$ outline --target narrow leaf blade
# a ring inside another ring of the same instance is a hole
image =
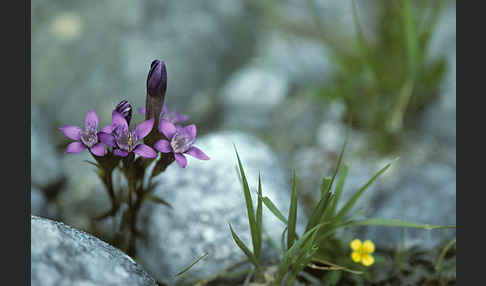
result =
[[[188,266],[186,267],[181,271],[174,276],[179,276],[183,274],[189,270],[196,264],[203,259],[208,256],[208,253],[206,253],[204,254],[198,258]]]
[[[237,235],[234,231],[230,223],[229,225],[232,235],[233,238],[238,247],[243,251],[248,258],[255,266],[257,268],[259,267],[258,263],[255,257],[251,251],[249,249]]]
[[[250,191],[246,176],[244,170],[238,153],[235,146],[235,150],[237,157],[239,169],[241,176],[242,183],[245,200],[250,228],[252,240],[253,248],[254,252],[255,250],[255,246],[258,246],[257,229],[255,215]]]
[[[344,217],[355,204],[357,201],[368,187],[382,174],[391,166],[392,162],[390,162],[380,170],[363,186],[351,197],[341,209],[338,213],[336,217],[337,217],[336,220],[339,221]]]
[[[290,248],[293,244],[295,240],[295,235],[297,212],[297,198],[298,200],[296,181],[296,173],[294,168],[293,174],[292,187],[291,202],[289,210],[288,223],[287,245],[287,248]]]
[[[268,209],[280,220],[286,225],[288,224],[288,222],[284,215],[280,212],[273,202],[267,197],[263,197],[263,202]]]
[[[355,221],[350,225],[370,226],[393,227],[416,228],[429,230],[436,229],[440,229],[457,228],[453,225],[436,225],[422,224],[394,219],[369,218],[361,220]]]

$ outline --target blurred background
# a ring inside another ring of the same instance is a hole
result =
[[[110,122],[112,108],[123,99],[129,100],[136,109],[144,106],[146,77],[152,60],[157,58],[165,61],[168,72],[167,105],[190,117],[189,122],[197,124],[200,137],[224,130],[255,136],[272,149],[290,178],[291,168],[296,168],[301,198],[305,206],[313,205],[319,193],[319,185],[323,176],[331,176],[349,124],[349,142],[344,160],[350,167],[345,190],[348,196],[390,160],[400,158],[365,196],[360,206],[367,216],[402,219],[431,224],[456,224],[456,1],[411,1],[408,6],[401,1],[327,1],[321,0],[249,1],[155,1],[104,0],[100,1],[34,1],[32,5],[32,92],[31,97],[32,213],[60,220],[93,233],[90,217],[109,208],[109,201],[98,178],[83,161],[89,154],[71,156],[63,153],[68,141],[58,129],[61,125],[81,124],[87,111],[94,107],[103,123]],[[428,232],[406,230],[406,243],[432,247],[454,235],[453,231]],[[356,231],[382,245],[393,247],[404,236],[403,232],[364,228]],[[135,115],[135,121],[142,121],[142,115]]]

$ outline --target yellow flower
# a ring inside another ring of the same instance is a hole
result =
[[[351,254],[351,258],[353,261],[357,263],[361,262],[363,265],[368,266],[372,265],[374,263],[374,259],[371,253],[373,253],[375,249],[375,247],[372,241],[371,240],[367,240],[363,242],[362,242],[358,239],[354,239],[350,244],[350,246],[353,251]]]

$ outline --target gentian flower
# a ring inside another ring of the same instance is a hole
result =
[[[169,121],[173,123],[173,124],[183,122],[187,120],[188,120],[188,116],[185,115],[177,112],[175,109],[170,109],[164,104],[162,108],[162,111],[160,115],[160,119],[164,119]],[[139,110],[138,110],[140,114],[145,115],[146,111],[146,108],[139,108]]]
[[[98,125],[98,117],[95,111],[92,108],[87,114],[85,118],[85,127],[83,131],[79,126],[70,125],[61,127],[60,129],[65,136],[76,141],[69,144],[66,149],[66,153],[78,153],[88,148],[91,152],[93,154],[97,156],[104,156],[106,152],[106,146],[100,142],[99,138]]]
[[[128,125],[129,125],[131,120],[132,114],[132,107],[128,101],[127,100],[123,100],[116,106],[115,111],[116,111],[123,115],[123,116],[126,120]]]
[[[174,153],[175,161],[183,168],[185,168],[187,164],[187,160],[184,154],[187,154],[201,160],[209,160],[210,158],[197,147],[193,146],[196,135],[196,126],[193,124],[184,127],[180,126],[176,126],[168,120],[161,119],[158,128],[159,132],[163,133],[168,140],[163,139],[159,140],[154,144],[154,148],[163,153]]]
[[[154,124],[154,119],[147,120],[141,123],[132,131],[129,130],[127,122],[123,115],[115,110],[112,114],[112,126],[105,126],[99,136],[102,142],[114,148],[114,154],[118,156],[125,157],[131,152],[132,152],[146,158],[154,158],[158,155],[152,148],[147,145],[138,142],[141,140],[151,132]]]
[[[159,122],[159,116],[164,102],[165,94],[167,86],[167,74],[166,67],[164,62],[159,60],[154,60],[151,64],[150,70],[147,78],[147,82],[146,87],[147,87],[146,106],[146,119],[156,118],[155,122]]]

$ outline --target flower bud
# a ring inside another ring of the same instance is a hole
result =
[[[130,122],[132,115],[132,107],[128,101],[127,100],[123,100],[116,106],[115,111],[123,115],[123,116],[127,122],[128,126],[130,123]]]
[[[167,85],[167,76],[166,67],[164,62],[159,60],[154,60],[151,64],[150,70],[147,79],[147,86],[146,109],[146,119],[155,118],[156,125],[158,124],[160,113],[161,113],[166,91]]]

